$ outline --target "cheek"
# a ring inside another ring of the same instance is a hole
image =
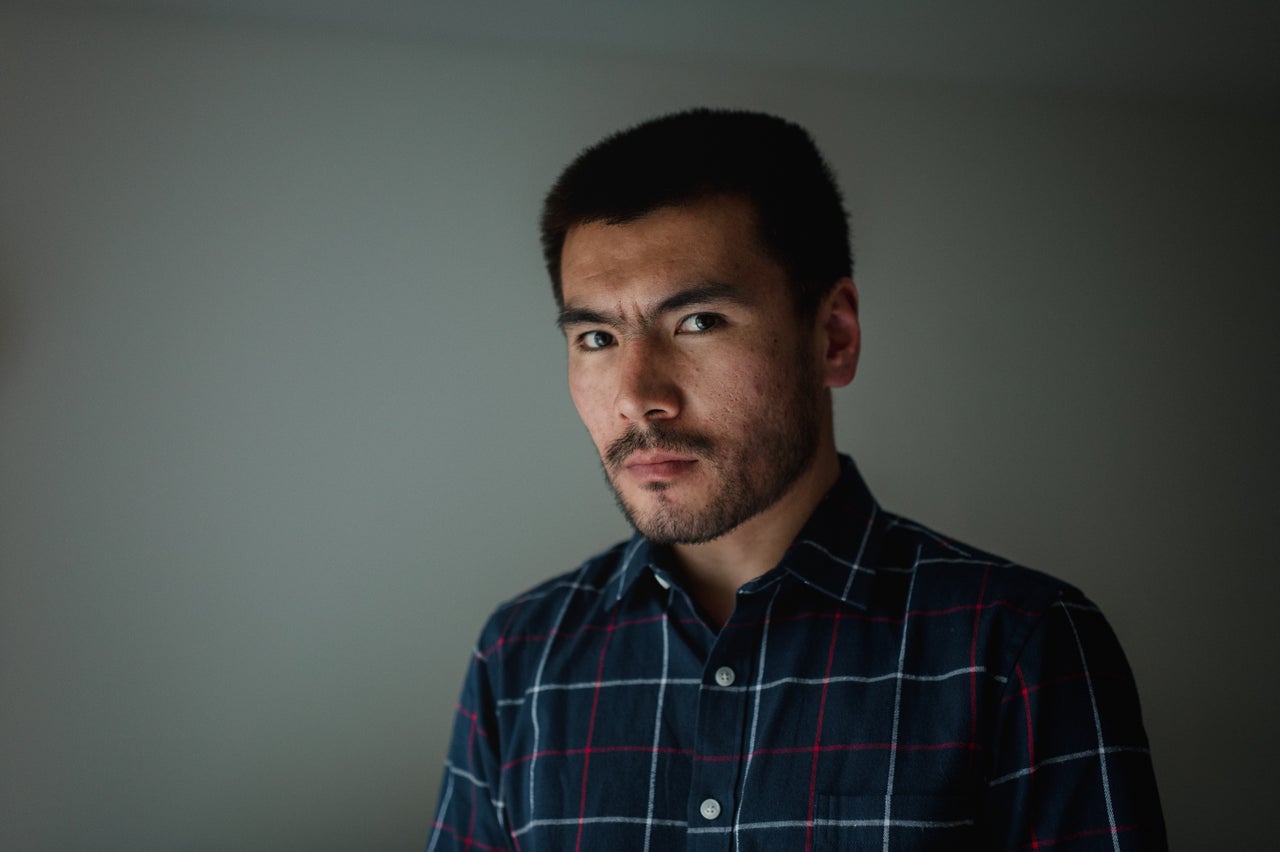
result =
[[[745,357],[736,360],[710,384],[710,392],[715,394],[727,403],[731,403],[740,408],[751,409],[765,402],[774,395],[776,380],[776,368],[768,358]]]
[[[601,386],[571,372],[569,382],[569,390],[570,396],[580,419],[587,428],[595,443],[599,446],[608,441],[610,437],[604,433],[611,419],[609,415],[610,407]]]

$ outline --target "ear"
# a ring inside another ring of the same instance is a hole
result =
[[[820,304],[816,321],[818,325],[818,338],[823,342],[822,367],[824,387],[842,387],[850,383],[855,375],[860,353],[860,325],[858,315],[858,295],[856,287],[851,278],[845,277],[838,281]]]

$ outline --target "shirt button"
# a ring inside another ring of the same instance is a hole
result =
[[[717,684],[723,687],[729,687],[735,682],[736,676],[734,670],[729,667],[725,666],[717,669],[714,676]]]
[[[700,814],[707,820],[715,820],[721,814],[721,806],[719,802],[712,798],[707,798],[700,804]]]

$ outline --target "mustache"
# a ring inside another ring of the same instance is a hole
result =
[[[621,466],[629,456],[638,451],[664,451],[702,456],[710,456],[714,443],[706,436],[695,433],[679,433],[652,426],[647,429],[631,426],[624,434],[610,444],[604,456],[605,465],[612,470]]]

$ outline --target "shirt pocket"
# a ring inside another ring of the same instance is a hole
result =
[[[816,800],[814,833],[815,849],[825,852],[851,852],[865,850],[897,850],[917,852],[943,852],[947,850],[973,850],[976,844],[976,819],[973,801],[960,796],[914,795],[893,795],[888,797],[888,809],[884,794],[866,795],[818,795]]]

